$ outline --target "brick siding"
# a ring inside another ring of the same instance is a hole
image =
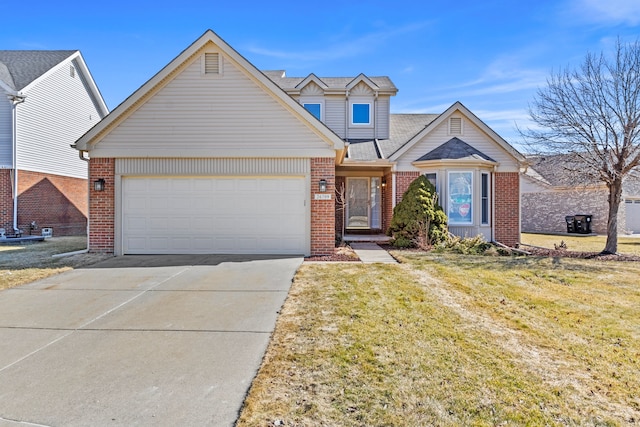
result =
[[[4,228],[9,234],[12,232],[13,220],[13,206],[12,183],[12,177],[11,170],[7,169],[2,169],[0,172],[0,228]]]
[[[410,171],[408,172],[396,172],[396,204],[402,200],[402,197],[412,182],[419,177],[421,173],[418,171]]]
[[[519,172],[503,172],[494,174],[495,186],[495,204],[494,209],[495,215],[494,222],[495,234],[493,239],[508,246],[514,246],[520,241],[519,202],[520,198],[519,187]]]
[[[89,231],[89,248],[90,252],[103,253],[114,253],[115,219],[115,159],[109,158],[96,158],[90,160],[89,167],[89,189],[90,193],[89,210],[90,214]],[[93,182],[100,178],[105,180],[105,190],[97,193],[93,188]]]
[[[383,176],[383,182],[386,184],[382,191],[382,229],[385,234],[390,225],[393,214],[393,196],[392,173],[390,172]]]
[[[54,236],[85,235],[87,227],[88,195],[87,180],[43,173],[18,170],[18,227],[26,234],[40,235],[43,227],[53,228]],[[9,235],[13,232],[13,214],[12,175],[11,170],[2,170],[0,174],[0,227],[6,229]],[[37,229],[31,229],[32,221],[37,224]]]
[[[592,215],[592,231],[599,234],[607,234],[608,201],[608,191],[604,189],[598,190],[578,189],[574,190],[527,193],[522,194],[522,231],[538,233],[567,233],[565,216],[579,214]],[[624,230],[624,201],[620,207],[618,221],[619,231]]]
[[[333,254],[335,246],[336,217],[335,200],[335,186],[336,182],[335,171],[335,158],[311,158],[311,256]],[[331,194],[331,200],[314,200],[315,194],[319,193],[318,188],[319,179],[327,179],[327,190],[325,194]]]

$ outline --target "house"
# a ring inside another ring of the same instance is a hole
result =
[[[40,234],[39,228],[51,228],[56,235],[81,235],[86,233],[88,209],[87,162],[80,159],[77,152],[69,146],[109,112],[92,78],[80,52],[76,50],[54,51],[16,51],[0,50],[0,229],[4,229],[7,236],[33,232]]]
[[[336,230],[341,230],[342,212],[334,190],[343,188],[347,198],[345,224],[348,231],[381,232],[389,225],[393,210],[409,184],[422,173],[434,182],[450,216],[450,230],[461,235],[483,235],[511,246],[519,241],[519,173],[522,156],[459,102],[437,115],[390,115],[390,99],[398,91],[388,77],[321,78],[315,75],[291,79],[282,71],[261,72],[210,29],[77,141],[75,147],[90,158],[90,217],[89,250],[119,254],[202,253],[259,253],[321,255],[334,252]]]
[[[604,183],[588,173],[588,169],[576,166],[576,158],[568,155],[548,155],[544,156],[532,156],[527,159],[529,164],[525,173],[521,175],[522,211],[521,223],[523,232],[542,233],[567,233],[567,225],[564,217],[578,215],[591,215],[591,231],[598,234],[607,234],[607,221],[609,209],[608,200],[608,189]],[[640,172],[631,173],[624,181],[622,199],[618,213],[618,233],[640,233]]]

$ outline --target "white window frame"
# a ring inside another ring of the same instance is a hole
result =
[[[369,101],[361,100],[363,101],[354,100],[349,102],[349,114],[350,126],[357,127],[373,127],[373,102]],[[368,105],[369,109],[369,119],[368,123],[354,123],[354,105]]]
[[[470,170],[456,170],[447,172],[447,186],[446,190],[447,198],[447,204],[446,211],[449,222],[450,225],[469,226],[473,226],[475,223],[474,219],[475,211],[475,199],[474,176],[474,172]],[[453,220],[450,214],[453,208],[451,191],[452,187],[452,174],[468,174],[472,180],[469,184],[470,190],[470,196],[471,198],[469,203],[470,207],[470,221],[464,222]]]
[[[481,172],[480,187],[480,225],[491,225],[491,187],[492,189],[491,180],[491,174],[487,172]],[[486,204],[487,216],[486,221],[483,221],[483,211],[485,199],[483,195],[483,179],[486,175],[486,188],[487,192],[486,197]]]
[[[302,102],[302,106],[306,109],[307,104],[308,105],[319,105],[320,109],[320,115],[319,120],[323,122],[324,122],[324,103],[319,101],[308,101],[306,102]],[[314,114],[310,112],[311,114],[315,116]]]

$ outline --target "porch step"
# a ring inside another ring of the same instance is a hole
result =
[[[344,241],[348,243],[355,242],[372,242],[384,244],[389,243],[390,237],[383,234],[362,235],[356,234],[344,234]]]

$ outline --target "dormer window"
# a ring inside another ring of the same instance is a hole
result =
[[[371,125],[371,103],[352,103],[351,120],[351,125]]]
[[[303,103],[304,108],[312,114],[319,120],[322,120],[322,107],[321,103]]]

